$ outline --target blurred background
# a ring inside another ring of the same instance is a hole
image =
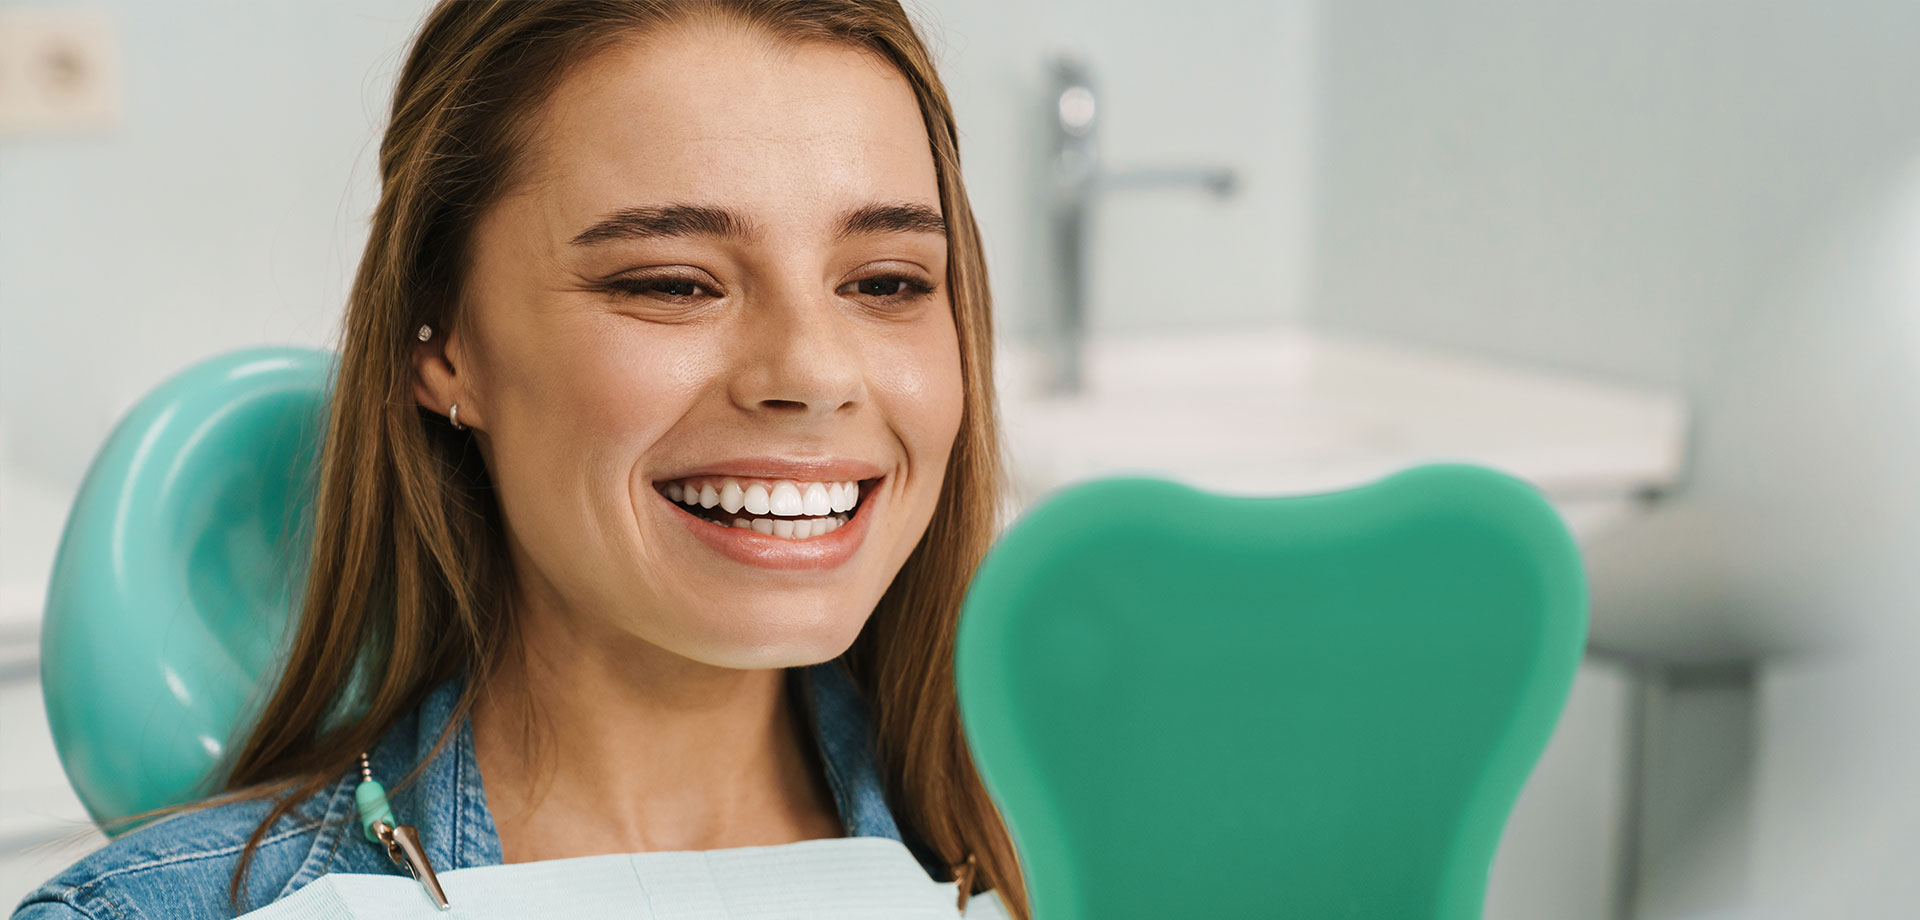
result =
[[[1427,459],[1483,462],[1535,482],[1565,515],[1587,562],[1593,597],[1592,646],[1557,734],[1516,809],[1492,875],[1488,918],[1920,917],[1920,568],[1905,557],[1920,540],[1920,4],[1874,0],[1778,3],[1533,0],[1189,0],[1184,3],[912,1],[957,108],[967,182],[985,236],[1003,342],[1002,386],[1021,501],[1086,474],[1146,468],[1223,490],[1265,494],[1339,489]],[[60,773],[41,709],[37,664],[40,609],[65,512],[95,450],[133,402],[188,363],[241,346],[332,343],[377,190],[373,156],[400,56],[426,5],[420,0],[293,2],[0,2],[0,750],[0,901],[7,905],[99,842]]]

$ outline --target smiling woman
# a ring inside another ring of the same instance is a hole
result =
[[[951,657],[961,595],[992,534],[999,484],[985,266],[960,175],[953,114],[927,52],[897,2],[444,2],[431,12],[411,46],[380,152],[382,195],[348,308],[321,476],[308,588],[289,659],[211,798],[117,840],[40,889],[15,916],[218,917],[288,895],[326,872],[401,872],[353,819],[353,787],[366,775],[388,778],[393,814],[419,832],[419,861],[436,870],[601,854],[774,845],[826,837],[888,836],[965,895],[991,889],[1024,920],[1022,876],[1004,825],[974,770],[958,722]]]

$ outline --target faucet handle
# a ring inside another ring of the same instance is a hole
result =
[[[1066,134],[1076,137],[1085,136],[1092,131],[1097,113],[1096,98],[1089,70],[1079,57],[1064,52],[1051,57],[1048,63],[1053,79],[1053,99],[1057,124]]]

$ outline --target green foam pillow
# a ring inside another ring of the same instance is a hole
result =
[[[1260,498],[1226,497],[1155,479],[1109,479],[1066,489],[1033,509],[1004,534],[978,572],[964,606],[956,650],[959,702],[972,753],[1016,840],[1038,920],[1198,917],[1409,918],[1476,919],[1504,824],[1563,707],[1585,643],[1588,593],[1576,546],[1555,510],[1533,486],[1503,473],[1464,463],[1415,467],[1358,488],[1324,494]]]

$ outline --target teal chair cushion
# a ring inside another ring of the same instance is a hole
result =
[[[315,463],[323,432],[332,361],[330,353],[298,348],[260,348],[213,357],[170,379],[139,402],[113,431],[83,478],[53,568],[42,636],[42,681],[51,728],[66,774],[90,814],[100,823],[201,797],[279,655],[303,579]]]
[[[1028,871],[1032,904],[1039,920],[1289,917],[1448,920],[1477,919],[1501,829],[1564,704],[1584,646],[1587,604],[1584,574],[1572,538],[1546,499],[1522,480],[1472,465],[1441,464],[1412,468],[1357,489],[1306,496],[1231,499],[1156,480],[1109,480],[1071,488],[1032,510],[1002,537],[976,576],[963,610],[956,654],[959,701],[972,753],[1004,813]]]

